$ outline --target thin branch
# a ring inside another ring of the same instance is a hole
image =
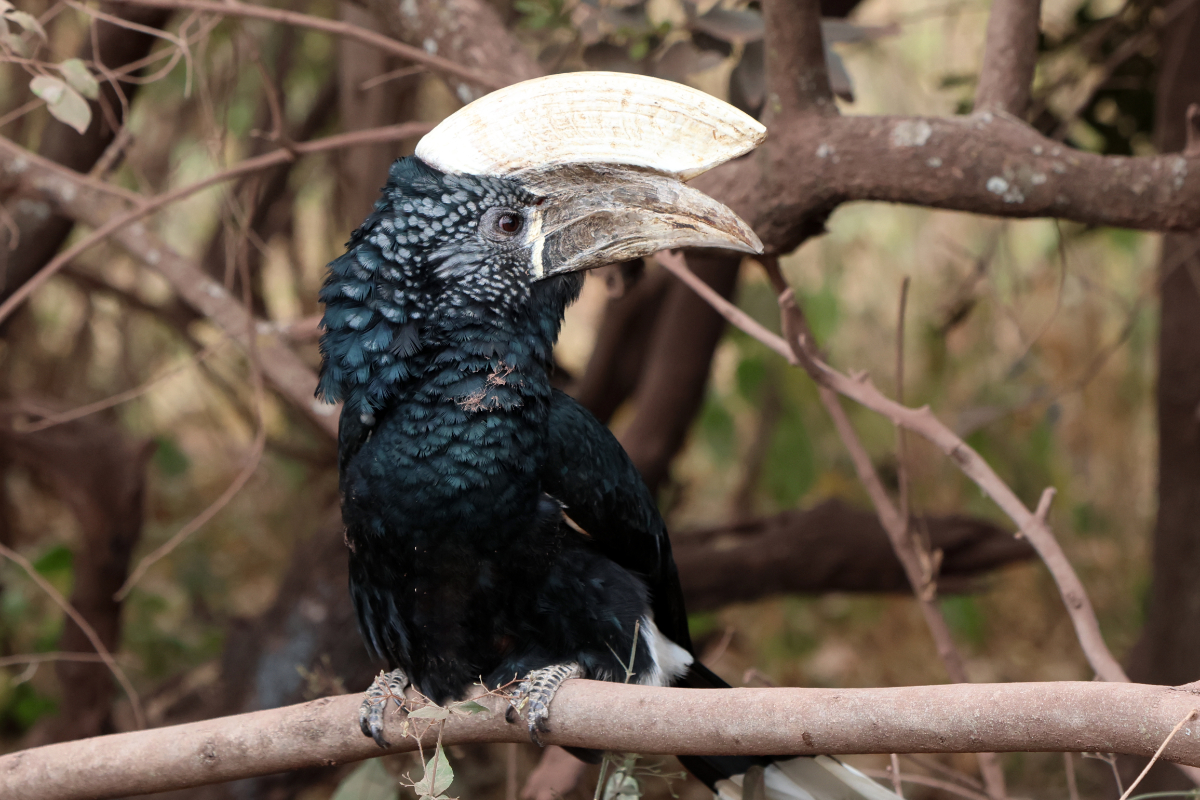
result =
[[[939,448],[963,473],[980,487],[1016,524],[1042,558],[1058,586],[1085,656],[1099,677],[1107,681],[1129,681],[1123,669],[1105,645],[1095,613],[1082,583],[1046,524],[1037,518],[981,457],[927,408],[908,408],[884,396],[863,373],[852,377],[835,370],[816,356],[812,340],[807,337],[799,339],[794,353],[785,340],[752,320],[745,326],[739,323],[748,317],[731,303],[705,287],[681,262],[673,262],[659,254],[660,262],[697,291],[735,325],[794,363],[800,357],[804,359],[801,364],[819,385],[850,398],[924,438]],[[790,288],[779,298],[783,309],[794,302]],[[804,337],[802,331],[791,331],[793,336]]]
[[[244,466],[223,493],[204,510],[185,525],[169,539],[149,554],[141,559],[113,598],[118,601],[123,600],[151,566],[174,551],[189,536],[208,522],[227,505],[241,490],[257,470],[263,453],[266,441],[266,427],[262,418],[261,397],[259,407],[259,424]]]
[[[897,402],[904,404],[905,326],[908,296],[911,281],[910,276],[906,275],[902,278],[897,321],[895,367],[895,389]],[[904,429],[896,427],[896,448],[898,491],[901,518],[906,528],[906,538],[909,538],[911,520],[910,496],[906,436]]]
[[[969,790],[950,782],[927,776],[910,773],[904,773],[901,779],[904,782],[913,783],[938,789],[951,794],[971,800],[990,800],[986,795]],[[863,773],[873,778],[888,779],[893,777],[889,771],[875,769],[860,769]],[[895,793],[900,794],[898,788]]]
[[[84,417],[129,401],[145,394],[163,382],[194,367],[205,360],[227,343],[228,339],[223,337],[168,370],[138,386],[103,399],[66,411],[48,414],[37,422],[23,423],[14,420],[13,430],[18,433],[32,433],[40,431]]]
[[[288,162],[301,155],[385,141],[393,141],[426,132],[431,126],[424,123],[406,123],[387,127],[336,135],[310,142],[289,145],[254,158],[250,158],[198,181],[164,193],[153,198],[141,200],[128,212],[112,217],[66,250],[58,254],[0,304],[0,323],[35,291],[74,258],[113,233],[162,208],[214,185],[251,173]],[[0,136],[0,149],[11,155],[23,149]],[[84,177],[78,173],[71,173],[72,180]]]
[[[554,698],[547,744],[652,754],[695,754],[969,752],[984,749],[1000,752],[1095,751],[1152,756],[1179,719],[1196,707],[1197,695],[1185,688],[1087,682],[949,685],[876,689],[749,689],[695,690],[569,680]],[[0,757],[0,787],[6,800],[93,800],[172,790],[308,767],[329,766],[418,748],[404,720],[389,714],[385,735],[397,745],[384,752],[360,732],[357,713],[362,694],[350,694],[292,706],[182,725],[50,745]],[[477,699],[490,713],[454,713],[444,725],[427,726],[422,743],[429,747],[440,735],[444,744],[528,741],[525,727],[504,722],[506,699],[488,694]],[[1200,726],[1184,725],[1185,734],[1171,739],[1161,751],[1165,760],[1200,765]]]
[[[182,301],[246,347],[252,318],[247,310],[219,284],[209,278],[199,266],[181,256],[135,221],[113,230],[112,238],[137,260],[162,275]],[[0,137],[0,182],[10,181],[23,190],[48,201],[61,213],[98,229],[129,214],[128,208],[119,202],[107,186],[74,172],[50,163]],[[320,428],[336,438],[338,408],[313,401],[316,384],[316,375],[284,342],[270,337],[271,327],[261,328],[256,321],[253,327],[268,336],[261,344],[264,375],[279,392],[300,409]],[[321,143],[327,148],[338,140],[343,147],[352,140],[360,143],[398,139],[413,135],[414,127],[400,125],[319,140],[295,146],[302,152]],[[261,159],[283,158],[281,150],[253,160],[261,167],[275,162]],[[221,174],[226,179],[248,171],[244,162]]]
[[[506,83],[467,68],[447,59],[426,52],[420,48],[409,45],[370,30],[346,22],[319,17],[289,10],[243,3],[236,0],[217,1],[213,0],[112,0],[116,4],[127,4],[160,8],[189,9],[221,15],[258,19],[316,30],[333,35],[358,41],[384,52],[423,65],[446,75],[451,75],[488,89],[502,88]]]
[[[145,728],[145,719],[139,696],[129,680],[91,625],[83,617],[49,581],[39,574],[30,562],[20,554],[0,543],[0,554],[21,567],[32,581],[48,595],[73,622],[80,628],[128,697],[134,717],[135,726],[139,729]]]
[[[1121,796],[1119,800],[1127,800],[1135,789],[1158,760],[1167,746],[1184,725],[1197,715],[1199,709],[1193,708],[1185,717],[1181,719],[1171,731],[1141,772]]]
[[[10,656],[0,657],[0,667],[5,667],[29,664],[37,664],[49,662],[66,661],[92,663],[105,663],[104,657],[97,653],[49,651],[41,653],[21,654]]]
[[[1068,792],[1068,800],[1080,800],[1079,796],[1073,757],[1072,753],[1064,751],[1063,756]]]

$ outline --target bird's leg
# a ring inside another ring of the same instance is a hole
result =
[[[525,676],[510,700],[510,707],[506,713],[506,718],[510,723],[515,721],[520,712],[524,710],[531,740],[536,744],[542,745],[539,734],[549,731],[548,720],[550,703],[563,682],[568,679],[582,676],[582,670],[577,663],[569,663],[550,666],[532,671]]]
[[[389,742],[383,737],[384,717],[389,700],[395,700],[398,707],[403,704],[404,693],[410,682],[404,671],[398,668],[387,673],[381,671],[367,691],[359,709],[360,726],[364,735],[372,738],[382,748],[389,747]]]

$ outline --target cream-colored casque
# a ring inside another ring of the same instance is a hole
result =
[[[421,139],[414,154],[443,173],[482,175],[508,175],[532,168],[541,170],[565,164],[607,164],[643,167],[684,181],[753,149],[767,136],[763,124],[725,102],[686,85],[645,76],[610,72],[576,72],[531,79],[493,92],[456,111]]]

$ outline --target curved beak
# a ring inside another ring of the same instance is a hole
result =
[[[569,165],[519,176],[525,185],[545,198],[531,220],[529,235],[535,278],[589,269],[641,257],[665,250],[683,247],[723,248],[748,253],[762,253],[763,245],[751,228],[726,206],[689,187],[675,176],[627,167]]]

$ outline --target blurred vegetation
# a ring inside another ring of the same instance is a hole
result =
[[[911,276],[904,357],[907,401],[934,407],[1031,503],[1048,484],[1059,489],[1049,520],[1092,596],[1108,643],[1120,657],[1139,634],[1147,579],[1148,536],[1155,509],[1154,363],[1157,236],[1042,221],[1012,222],[920,209],[860,203],[835,212],[827,233],[784,260],[784,267],[834,365],[869,371],[882,388],[893,390],[900,279]],[[4,394],[67,409],[166,376],[141,396],[104,413],[133,439],[153,439],[145,527],[135,560],[168,539],[223,492],[245,464],[258,421],[246,358],[206,321],[172,321],[170,292],[163,280],[112,246],[99,246],[39,292],[6,326],[0,357]],[[140,581],[125,605],[121,662],[147,697],[171,680],[210,681],[232,625],[268,608],[295,547],[319,530],[337,499],[332,442],[269,392],[260,411],[268,432],[266,452],[246,489]],[[741,333],[730,332],[718,349],[705,404],[663,498],[669,522],[677,530],[745,513],[763,514],[837,497],[867,505],[851,464],[805,376]],[[133,143],[115,176],[122,187],[150,194],[185,185],[249,155],[268,127],[260,63],[276,68],[288,123],[300,124],[338,68],[337,46],[323,35],[255,22],[193,19],[191,56],[142,89],[129,120]],[[720,649],[714,667],[730,680],[816,686],[865,686],[934,683],[946,680],[919,614],[908,597],[842,596],[773,598],[695,617],[700,647]],[[675,77],[753,109],[762,47],[741,32],[757,6],[730,2],[516,0],[506,12],[548,69],[630,69]],[[1084,149],[1124,154],[1151,152],[1154,8],[1136,0],[1046,0],[1035,123]],[[852,20],[871,34],[834,46],[854,89],[843,113],[954,114],[970,103],[989,6],[975,0],[864,0]],[[1089,679],[1090,675],[1052,581],[1038,564],[995,574],[978,594],[942,601],[976,681]],[[317,315],[316,290],[354,223],[336,208],[337,154],[303,158],[289,175],[290,219],[269,240],[253,242],[262,261],[256,284],[265,318],[281,324]],[[12,465],[4,473],[5,536],[64,594],[71,591],[79,523],[29,471]],[[54,651],[64,624],[58,608],[10,563],[0,566],[0,655]],[[968,512],[1009,524],[943,456],[910,438],[908,467],[916,512]],[[215,186],[157,214],[152,225],[177,250],[201,259],[215,231],[245,210],[229,188]],[[0,733],[11,750],[39,720],[59,712],[55,670],[45,666],[0,670]],[[49,64],[71,58],[88,33],[88,16],[51,0],[33,0],[20,6],[43,21],[49,42],[36,56]],[[558,359],[574,375],[586,364],[607,296],[603,281],[591,280],[564,331]],[[1028,755],[1004,759],[1014,795],[1060,796],[1066,787],[1059,756]],[[896,474],[894,430],[884,420],[852,407],[850,414],[885,476]],[[743,264],[740,305],[770,328],[778,327],[774,296],[755,264]],[[436,77],[415,76],[418,115],[433,122],[455,107]],[[0,64],[0,117],[27,102],[28,73],[19,63]],[[54,120],[42,109],[5,121],[0,133],[31,147]],[[1135,36],[1147,40],[1097,88],[1097,67]],[[336,4],[319,0],[301,5],[308,13],[336,17]],[[970,760],[945,760],[973,772]],[[212,352],[195,364],[198,345]]]

